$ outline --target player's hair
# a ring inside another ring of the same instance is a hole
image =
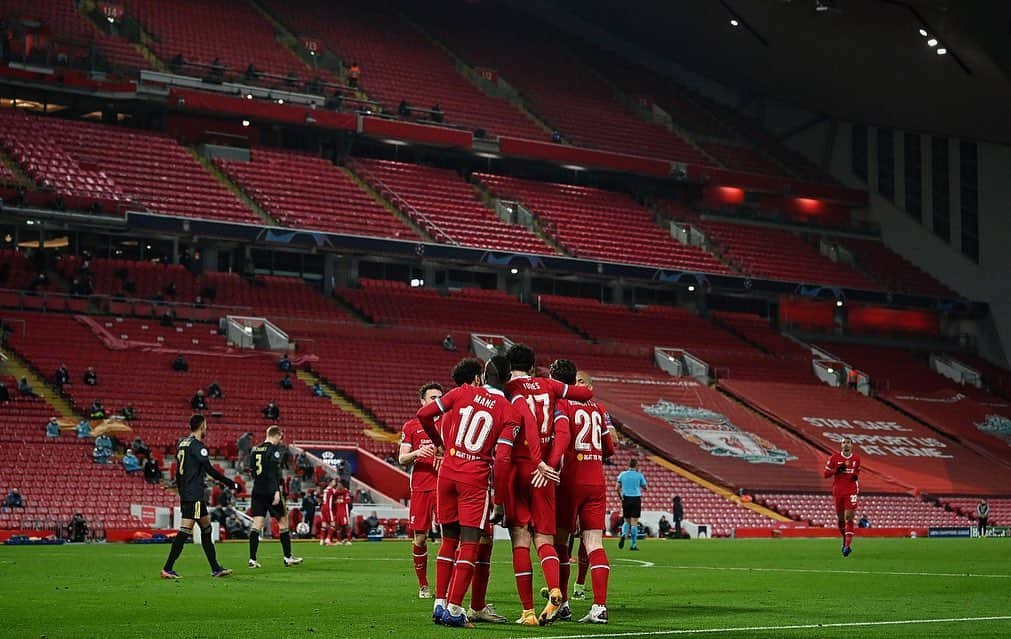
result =
[[[444,393],[443,388],[441,384],[437,382],[433,381],[429,381],[421,386],[418,391],[419,399],[423,399],[429,390],[437,390],[441,393]]]
[[[569,385],[575,385],[577,369],[572,361],[565,359],[557,359],[549,366],[549,373],[551,378]]]
[[[633,458],[632,457],[629,461],[629,468],[636,468],[638,464],[637,459]]]
[[[485,384],[504,391],[505,384],[509,379],[511,371],[511,366],[509,361],[505,356],[497,355],[489,359],[484,369]]]
[[[455,365],[452,372],[453,381],[459,386],[473,382],[474,378],[480,375],[484,366],[480,359],[474,358],[464,358]]]
[[[844,437],[841,441],[840,443],[843,444],[849,443],[852,446],[853,442],[852,438],[848,437]]]
[[[512,370],[521,371],[529,374],[534,368],[536,360],[534,351],[528,346],[524,344],[519,343],[511,345],[505,354],[511,364]]]
[[[206,420],[204,416],[200,414],[193,414],[189,420],[189,426],[192,433],[198,430],[204,425]]]
[[[268,427],[266,433],[267,438],[278,436],[282,435],[282,431],[279,426],[275,424]]]

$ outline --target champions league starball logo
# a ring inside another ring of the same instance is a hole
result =
[[[1011,419],[995,414],[990,414],[980,423],[975,423],[976,428],[982,431],[1000,438],[1011,444]]]
[[[660,400],[652,405],[643,404],[642,408],[647,414],[670,423],[679,435],[713,455],[723,457],[734,457],[751,463],[784,464],[789,461],[798,459],[784,450],[776,448],[774,444],[755,435],[744,431],[733,425],[724,415],[704,409],[685,406],[664,400]]]

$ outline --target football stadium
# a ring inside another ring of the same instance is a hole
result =
[[[1011,637],[1011,222],[1011,4],[946,0],[548,0],[377,0],[0,0],[0,614],[4,637],[442,637],[460,632],[489,637]]]

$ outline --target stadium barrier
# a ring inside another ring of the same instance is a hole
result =
[[[838,529],[827,527],[790,527],[780,528],[734,528],[733,538],[827,538],[840,537]],[[858,529],[856,537],[923,537],[928,535],[928,528],[906,527],[888,527],[886,528],[872,528]]]

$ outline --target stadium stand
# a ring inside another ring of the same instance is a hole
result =
[[[340,169],[327,160],[309,155],[274,151],[262,148],[254,148],[249,162],[220,159],[214,160],[254,201],[285,227],[314,229],[336,233],[416,240],[417,235],[364,191]]]
[[[897,292],[910,293],[943,298],[959,298],[957,294],[911,263],[889,249],[879,241],[847,238],[838,241],[839,244],[854,254],[857,258],[859,266],[865,269],[888,289]]]
[[[547,254],[554,253],[546,243],[523,227],[507,224],[499,219],[494,211],[480,202],[477,190],[462,180],[454,171],[392,161],[357,159],[350,165],[378,192],[389,200],[438,242],[524,253]]]
[[[306,0],[287,3],[275,0],[268,3],[270,10],[297,34],[318,37],[348,65],[356,61],[362,68],[361,86],[371,98],[380,101],[386,113],[396,113],[400,101],[404,100],[413,108],[426,111],[438,104],[446,122],[472,129],[483,129],[491,136],[501,135],[546,139],[549,135],[507,102],[486,96],[455,70],[453,60],[396,12],[351,2],[336,2],[323,5]],[[430,113],[413,114],[411,119],[431,120]]]
[[[901,527],[920,528],[950,526],[966,526],[970,523],[964,515],[937,506],[918,497],[902,495],[861,494],[859,504],[855,515],[857,520],[866,515],[872,528],[889,527]],[[835,527],[837,519],[831,495],[811,494],[762,493],[755,496],[758,501],[795,519],[807,521],[816,526]]]
[[[987,498],[990,509],[988,520],[988,525],[1005,526],[1011,525],[1011,499],[1005,498]],[[941,497],[940,499],[944,505],[975,521],[976,517],[976,510],[980,499],[976,497],[970,498],[955,496],[951,497]]]
[[[196,0],[182,0],[168,4],[157,0],[129,0],[124,4],[153,37],[150,46],[162,62],[168,62],[180,53],[186,62],[203,65],[208,73],[214,60],[226,67],[225,74],[229,77],[243,74],[251,63],[258,72],[282,76],[292,73],[302,80],[313,75],[308,67],[280,43],[271,24],[251,4],[238,0],[224,0],[210,4]]]
[[[713,164],[703,153],[672,131],[639,119],[613,98],[612,88],[568,50],[563,43],[567,38],[524,15],[499,4],[491,14],[484,6],[455,1],[426,8],[412,16],[470,65],[497,69],[507,82],[518,89],[530,109],[556,129],[572,144],[622,153],[702,164]],[[471,25],[496,23],[496,30],[472,29]],[[524,33],[524,46],[517,48],[514,36],[518,33]]]
[[[655,223],[650,212],[626,195],[594,188],[526,180],[479,172],[475,177],[496,197],[518,201],[538,216],[545,231],[574,256],[612,261],[618,260],[690,271],[713,273],[730,272],[726,266],[702,250],[679,243]]]
[[[5,110],[0,112],[0,134],[8,151],[40,187],[52,188],[60,194],[119,204],[129,201],[132,206],[140,206],[161,214],[252,223],[260,221],[237,198],[211,176],[182,146],[165,136],[110,126],[28,115]]]

